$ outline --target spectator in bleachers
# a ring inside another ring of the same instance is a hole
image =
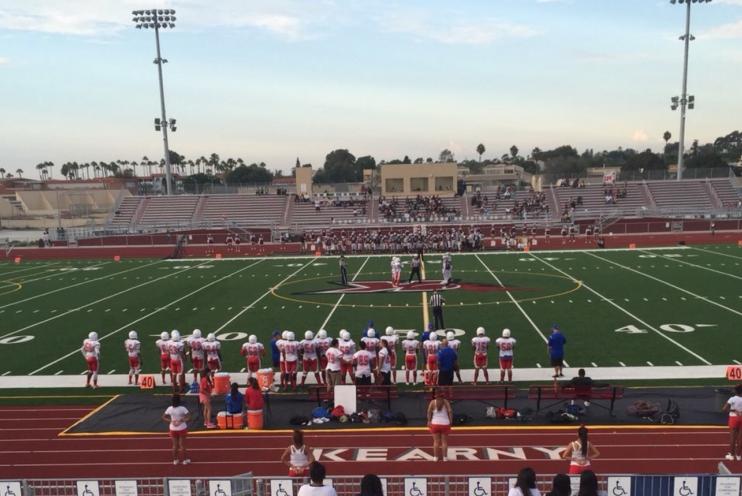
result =
[[[598,481],[595,473],[591,470],[587,470],[582,472],[580,478],[580,484],[577,496],[605,496],[606,492],[602,491],[598,491]]]
[[[324,480],[326,476],[326,468],[320,463],[314,460],[309,467],[310,483],[302,485],[298,491],[297,496],[336,496],[336,491],[332,485],[324,485]]]
[[[383,486],[380,479],[377,475],[371,474],[367,474],[362,478],[360,486],[360,491],[359,496],[385,496],[383,490]]]
[[[558,474],[554,476],[552,483],[552,490],[545,496],[571,496],[571,482],[569,476],[562,474]]]
[[[531,467],[524,467],[519,472],[514,487],[509,490],[508,496],[540,496],[540,493],[536,486],[536,473]]]

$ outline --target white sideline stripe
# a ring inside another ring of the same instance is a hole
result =
[[[71,285],[66,286],[30,297],[0,306],[0,309],[15,305],[29,301],[62,291],[111,277],[117,275],[147,267],[162,262],[161,260],[156,262],[150,263],[142,266],[136,267],[112,274],[96,278]]]
[[[143,286],[148,285],[177,274],[186,271],[203,264],[203,263],[196,266],[180,270],[157,278],[126,289],[99,299],[81,306],[74,308],[62,313],[57,314],[52,317],[46,319],[26,326],[20,329],[7,333],[0,337],[0,339],[14,335],[26,330],[75,312],[104,301],[128,292]]]
[[[539,335],[543,340],[544,342],[548,344],[548,339],[533,321],[520,304],[512,295],[510,291],[506,290],[507,295],[520,311],[533,328]],[[501,281],[489,267],[484,262],[477,254],[476,256],[477,260],[482,264],[489,273],[501,287],[505,287],[504,286]],[[564,360],[564,365],[569,368],[569,364]]]
[[[674,344],[707,365],[712,365],[710,362],[688,348],[661,332],[651,325],[627,310],[604,296],[600,293],[593,289],[583,281],[579,281],[568,273],[563,271],[546,261],[539,258],[535,255],[532,254],[532,256],[554,270],[568,277],[575,282],[581,282],[582,286],[622,312],[648,328],[666,340]],[[655,367],[652,369],[656,369],[659,367]]]
[[[538,250],[537,253],[542,254],[575,254],[591,252],[616,252],[637,251],[636,249],[624,248],[605,248],[603,249],[575,250]],[[487,256],[491,255],[506,256],[523,256],[533,252],[491,251],[486,251],[482,252],[455,252],[451,254],[454,256],[473,256],[482,255]],[[248,260],[254,257],[228,257],[223,259],[209,258],[190,258],[186,260],[189,262],[206,261],[211,262],[238,262],[242,260]],[[385,254],[367,254],[345,255],[346,258],[362,258],[366,257],[377,258],[388,258],[394,256],[409,256],[409,253],[387,253]],[[270,260],[292,260],[312,258],[315,255],[297,255],[293,256],[271,256]],[[685,246],[676,246],[672,247],[648,247],[643,249],[648,251],[663,250],[687,250],[691,248]],[[428,252],[425,256],[432,257],[437,257],[442,256],[442,253],[434,252]],[[185,259],[169,259],[164,262],[179,263],[183,263]],[[339,255],[323,255],[322,259],[339,258]]]
[[[304,265],[282,280],[274,286],[269,288],[266,292],[248,306],[243,308],[243,309],[217,329],[213,333],[217,333],[223,329],[228,325],[238,318],[268,295],[273,291],[281,286],[285,282],[290,279],[303,270],[307,267],[317,259],[315,256],[314,258]]]
[[[37,281],[46,279],[61,275],[66,275],[72,273],[72,271],[62,273],[57,273],[44,276],[33,279],[24,280],[19,281],[24,284]],[[103,262],[87,267],[90,268],[100,267],[104,265],[110,264],[112,262]]]
[[[726,383],[726,365],[715,365],[679,366],[674,364],[658,366],[597,367],[588,369],[591,379],[603,381],[646,380],[695,379],[716,379]],[[66,388],[82,390],[80,376],[87,372],[77,375],[73,374],[53,375],[16,375],[0,376],[0,389],[19,388]],[[523,383],[538,381],[551,381],[553,371],[549,368],[514,368],[514,378],[523,388]],[[103,389],[111,387],[129,387],[127,373],[100,376],[99,381]],[[247,382],[247,373],[233,372],[231,376],[233,381],[243,384]],[[462,378],[466,383],[473,380],[474,369],[461,369]],[[577,374],[577,366],[565,370],[565,376],[570,377]],[[310,375],[306,381],[310,384],[315,384],[315,379]],[[493,378],[499,369],[489,368]],[[423,385],[419,381],[416,385]],[[404,369],[398,369],[399,373]],[[75,354],[80,352],[75,350]],[[158,391],[160,386],[158,381]]]
[[[99,338],[99,342],[126,329],[128,329],[133,325],[154,315],[166,309],[172,305],[204,290],[209,287],[252,267],[264,261],[264,259],[260,259],[255,262],[227,275],[222,277],[195,290],[190,292],[185,295],[162,306],[149,313],[122,326],[117,329],[106,334]],[[79,353],[79,348],[35,370],[28,375],[31,376],[59,362]],[[183,270],[191,270],[195,266]],[[158,278],[150,282],[155,282]],[[178,273],[176,272],[170,275]]]
[[[344,298],[345,293],[341,294],[336,303],[332,308],[328,315],[318,329],[325,329],[325,327],[330,320],[332,316]],[[362,264],[351,280],[351,282],[355,281],[358,276],[362,271],[366,264],[370,258],[368,255]]]
[[[736,310],[721,304],[702,296],[680,287],[656,277],[621,264],[617,262],[599,256],[592,253],[587,254],[591,256],[612,264],[645,277],[666,285],[672,288],[685,293],[689,295],[726,310],[737,315],[742,316],[742,312]]]
[[[692,249],[712,254],[717,255],[723,256],[735,259],[742,260],[742,257],[714,251],[715,250],[710,250],[694,247],[692,247]]]
[[[742,281],[742,277],[732,274],[710,268],[699,265],[681,260],[676,258],[668,257],[665,255],[660,254],[656,255],[668,260],[701,269],[737,279]],[[643,251],[642,249],[638,251]]]

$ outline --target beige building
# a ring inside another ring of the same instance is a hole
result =
[[[457,163],[428,163],[426,164],[385,164],[380,166],[381,186],[382,195],[389,197],[399,196],[434,195],[443,197],[454,196],[456,192],[457,182]]]

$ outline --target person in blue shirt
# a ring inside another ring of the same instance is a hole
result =
[[[430,333],[433,331],[433,324],[429,322],[427,329],[425,329],[421,335],[420,340],[420,341],[424,343],[425,341],[429,340]]]
[[[549,354],[551,365],[554,369],[554,374],[552,378],[563,377],[564,355],[564,346],[567,342],[558,325],[554,324],[552,327],[552,333],[548,339],[547,349]]]
[[[226,396],[225,401],[225,409],[228,414],[242,414],[243,410],[244,402],[244,395],[239,392],[238,385],[237,383],[232,383],[230,393]]]
[[[374,324],[373,320],[368,320],[366,325],[364,329],[362,330],[360,339],[361,338],[368,337],[368,330],[374,328]]]
[[[438,386],[452,386],[453,382],[454,373],[457,368],[457,355],[455,351],[448,346],[448,342],[446,338],[443,338],[440,343],[439,350],[437,354],[438,370],[439,370],[438,379]]]
[[[272,364],[273,368],[280,368],[280,350],[278,349],[277,342],[280,338],[280,333],[278,330],[274,330],[271,337],[270,346],[272,358]]]

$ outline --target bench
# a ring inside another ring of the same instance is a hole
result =
[[[491,402],[502,399],[504,408],[508,408],[508,401],[516,398],[517,392],[517,388],[512,385],[478,385],[456,384],[451,386],[440,386],[428,389],[428,399],[433,400],[433,390],[450,401],[479,401],[494,406]]]
[[[387,409],[391,411],[391,400],[399,398],[399,393],[396,385],[362,385],[356,387],[356,395],[357,399],[363,401],[386,400],[387,404]],[[332,392],[327,390],[326,386],[322,385],[310,385],[307,390],[309,397],[316,399],[318,407],[322,405],[322,401],[333,399],[334,396]]]
[[[558,384],[541,386],[533,385],[529,387],[528,394],[528,399],[535,399],[537,403],[536,410],[540,412],[542,400],[557,400],[556,402],[544,407],[547,408],[557,403],[574,400],[590,401],[603,400],[610,402],[609,406],[605,407],[598,405],[608,410],[611,416],[614,416],[613,409],[614,411],[615,400],[624,398],[624,386],[618,386],[605,385],[593,386],[561,386]]]

